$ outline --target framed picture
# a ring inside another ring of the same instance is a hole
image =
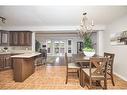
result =
[[[113,45],[127,45],[127,31],[121,31],[123,32],[114,33],[113,32],[110,36],[110,44]]]

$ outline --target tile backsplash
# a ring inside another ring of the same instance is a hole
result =
[[[32,50],[32,47],[30,46],[14,46],[10,48],[13,50]]]
[[[7,47],[9,52],[10,49],[11,50],[32,50],[32,47],[30,46],[0,46],[0,50],[3,49],[5,48],[3,47]]]

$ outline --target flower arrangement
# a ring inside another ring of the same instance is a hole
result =
[[[83,16],[81,22],[80,28],[79,35],[83,40],[83,51],[86,56],[93,56],[95,54],[95,50],[94,50],[92,41],[91,36],[93,31],[92,27],[93,29],[94,24],[93,23],[93,19],[90,25],[88,25],[88,21],[86,20],[88,20],[86,16],[87,13],[83,13]]]

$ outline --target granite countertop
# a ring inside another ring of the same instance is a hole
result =
[[[31,53],[27,53],[16,55],[10,57],[14,58],[29,58],[40,55],[41,53],[36,52],[32,52]]]

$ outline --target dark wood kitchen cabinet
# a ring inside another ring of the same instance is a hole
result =
[[[2,46],[7,45],[5,46],[9,45],[9,32],[4,30],[0,30],[0,45]]]
[[[18,43],[19,37],[18,32],[10,32],[10,41],[9,41],[11,46],[16,46],[20,43]]]
[[[10,45],[13,46],[31,46],[32,40],[32,32],[30,31],[10,31]]]
[[[2,70],[11,69],[12,68],[11,55],[9,54],[0,54],[0,70]]]
[[[30,46],[31,44],[32,37],[32,33],[28,31],[24,31],[26,32],[19,32],[19,36],[20,34],[19,39],[19,44],[22,46]]]
[[[32,45],[32,32],[24,32],[26,33],[25,36],[25,40],[26,38],[25,44],[29,46]]]

